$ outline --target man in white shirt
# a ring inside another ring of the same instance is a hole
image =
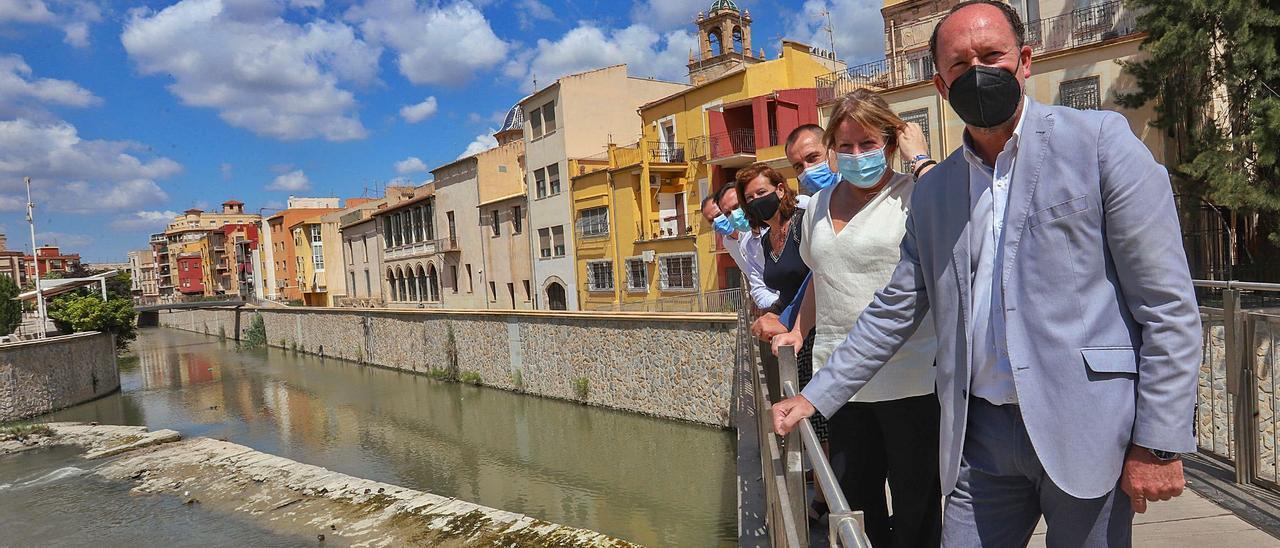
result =
[[[704,200],[702,210],[703,218],[714,225],[718,224],[722,227],[715,230],[723,237],[723,245],[747,280],[749,292],[757,308],[764,309],[769,308],[778,298],[777,292],[770,289],[763,283],[763,250],[759,235],[743,224],[735,226],[732,219],[734,212],[739,209],[738,198],[732,184],[727,184],[717,192]],[[728,225],[728,231],[721,228]]]

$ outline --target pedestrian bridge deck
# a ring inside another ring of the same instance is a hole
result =
[[[1229,510],[1212,502],[1192,489],[1188,489],[1182,496],[1167,502],[1152,503],[1146,513],[1137,515],[1134,521],[1133,539],[1135,548],[1207,547],[1222,548],[1256,548],[1280,546],[1280,540],[1246,521]],[[1037,548],[1045,546],[1045,527],[1042,520],[1029,546]]]

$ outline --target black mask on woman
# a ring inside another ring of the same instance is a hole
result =
[[[764,196],[757,198],[745,206],[754,214],[756,218],[763,222],[773,218],[778,212],[780,205],[780,199],[776,192],[772,192]]]
[[[1015,76],[1002,68],[976,65],[954,80],[949,89],[948,101],[957,114],[967,125],[980,128],[991,128],[999,126],[1012,118],[1018,107],[1022,98],[1022,90]]]

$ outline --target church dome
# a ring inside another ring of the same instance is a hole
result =
[[[508,131],[523,131],[524,116],[519,104],[519,102],[510,109],[505,118],[501,128],[498,132],[500,133]]]
[[[720,10],[729,10],[737,12],[739,8],[733,0],[715,0],[711,6],[709,13],[714,13]]]

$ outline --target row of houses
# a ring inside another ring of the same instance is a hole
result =
[[[764,162],[795,180],[781,145],[791,130],[806,123],[824,123],[835,99],[857,87],[875,88],[905,118],[922,125],[935,155],[957,148],[964,124],[935,93],[927,41],[934,24],[956,1],[892,0],[885,2],[886,53],[882,61],[848,68],[830,52],[784,39],[775,58],[751,52],[751,15],[728,0],[719,0],[695,18],[700,48],[689,56],[687,84],[633,77],[623,64],[561,77],[514,104],[496,135],[497,147],[434,168],[432,181],[416,187],[392,186],[375,198],[291,198],[286,209],[265,216],[244,212],[243,204],[228,200],[216,214],[190,209],[151,239],[152,249],[137,252],[139,265],[151,260],[154,284],[141,296],[156,300],[233,296],[321,306],[591,310],[696,310],[720,307],[732,301],[741,277],[717,237],[700,215],[700,202],[750,164]],[[1126,85],[1118,62],[1137,56],[1141,35],[1120,2],[1017,1],[1037,55],[1027,92],[1040,102],[1120,110],[1113,101]],[[1151,111],[1121,111],[1161,160],[1164,140],[1147,126]]]
[[[81,257],[76,253],[65,253],[58,246],[52,245],[37,246],[33,255],[22,251],[9,249],[6,235],[0,232],[0,276],[5,276],[13,280],[18,287],[33,286],[37,269],[41,277],[59,277],[82,270]]]

